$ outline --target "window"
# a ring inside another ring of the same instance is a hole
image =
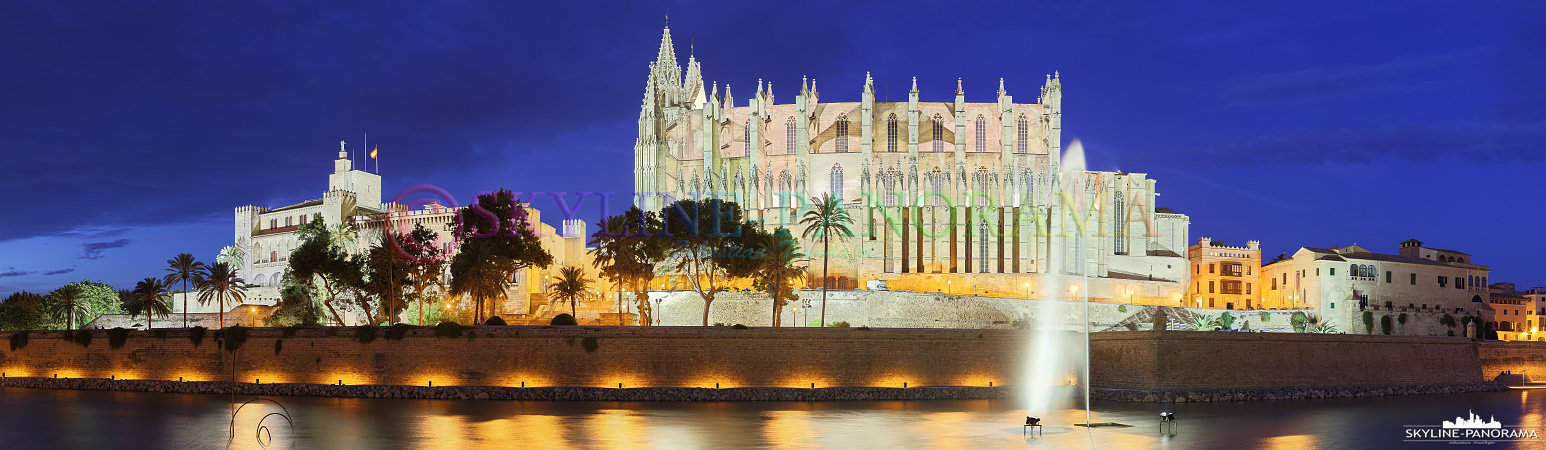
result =
[[[979,263],[979,273],[987,273],[989,269],[989,259],[987,254],[989,250],[988,227],[985,220],[979,225],[979,233],[976,237],[979,241],[979,251],[978,255]]]
[[[743,125],[743,149],[746,155],[750,155],[752,148],[751,142],[752,138],[750,132],[750,118]]]
[[[270,229],[278,228],[277,221],[277,219],[271,219],[270,224]]]
[[[941,115],[935,114],[932,119],[932,143],[931,147],[933,152],[942,152],[944,143],[944,123]]]
[[[1253,266],[1245,266],[1245,270],[1246,270],[1245,274],[1248,276],[1252,275],[1253,270]]]
[[[1443,287],[1447,285],[1447,277],[1443,276],[1438,276],[1437,278],[1438,286]]]
[[[1223,276],[1239,277],[1242,276],[1242,268],[1243,264],[1236,262],[1224,262],[1219,264]]]
[[[1329,272],[1329,276],[1335,276],[1335,269],[1334,267],[1332,268],[1328,268]]]
[[[982,152],[986,152],[986,120],[982,115],[978,115],[975,121],[975,151],[980,153]]]
[[[1237,295],[1241,294],[1241,281],[1235,280],[1225,280],[1221,282],[1221,294]]]
[[[293,226],[292,219],[294,218],[290,217],[286,217],[285,224],[286,228],[287,227]]]
[[[299,224],[301,225],[305,225],[308,221],[308,217],[304,214],[299,216]]]
[[[843,170],[840,164],[834,164],[831,169],[830,178],[831,187],[830,188],[833,198],[837,200],[839,204],[843,203],[843,185],[844,183]]]
[[[1022,113],[1017,122],[1017,153],[1028,153],[1028,131],[1029,125],[1026,118]]]
[[[1355,264],[1350,266],[1350,277],[1356,277],[1360,276],[1361,272],[1360,266]]]
[[[786,122],[786,154],[796,154],[796,139],[797,135],[796,122],[794,117],[790,116]]]
[[[1200,274],[1200,265],[1198,264],[1194,264],[1194,273]]]
[[[1387,283],[1391,283],[1392,281],[1392,272],[1390,271],[1386,271],[1385,274],[1385,282]]]
[[[783,206],[783,200],[792,194],[790,177],[787,172],[782,172],[779,183],[780,189],[775,195],[775,206]]]
[[[1458,289],[1464,289],[1464,288],[1466,284],[1466,279],[1461,277],[1455,277],[1456,287]]]
[[[1410,283],[1411,285],[1415,285],[1417,280],[1417,275],[1414,273],[1412,273]]]
[[[1215,281],[1209,281],[1209,288],[1208,292],[1211,293],[1215,293]]]
[[[1211,274],[1216,273],[1214,264],[1210,263],[1209,266],[1209,273]]]
[[[269,262],[277,262],[278,260],[277,251],[271,251],[270,253],[270,257]]]
[[[836,147],[836,152],[840,153],[844,153],[848,152],[848,121],[845,114],[839,114],[835,127],[836,131],[835,143]]]
[[[1276,277],[1275,277],[1271,279],[1270,288],[1272,290],[1277,290],[1278,281]]]
[[[889,115],[887,122],[887,137],[888,141],[887,146],[889,152],[898,152],[898,125],[896,116],[894,113]]]
[[[1252,294],[1252,287],[1250,282],[1246,282],[1248,283],[1245,283],[1245,287],[1244,294],[1248,295]]]

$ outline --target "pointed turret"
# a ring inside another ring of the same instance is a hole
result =
[[[729,84],[727,84],[723,104],[721,108],[728,109],[733,107],[733,98],[731,94],[731,88]]]

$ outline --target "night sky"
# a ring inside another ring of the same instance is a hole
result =
[[[1157,204],[1191,216],[1191,240],[1205,235],[1232,245],[1260,239],[1267,258],[1305,246],[1359,245],[1387,254],[1408,237],[1474,255],[1474,262],[1492,266],[1492,280],[1546,286],[1541,174],[1546,171],[1546,9],[1540,2],[1292,2],[1244,7],[1230,2],[1088,6],[1045,1],[974,7],[947,2],[888,3],[824,2],[593,3],[585,2],[295,2],[4,2],[0,2],[0,182],[10,200],[0,215],[0,296],[21,289],[44,291],[85,277],[126,288],[143,277],[164,275],[165,260],[184,251],[207,261],[232,240],[232,208],[248,204],[275,207],[321,197],[341,139],[357,150],[380,146],[384,198],[419,182],[443,186],[464,203],[480,190],[631,192],[632,145],[649,62],[655,57],[667,13],[680,62],[695,51],[707,80],[731,85],[742,107],[760,79],[772,82],[778,103],[792,103],[802,76],[817,78],[823,101],[858,101],[866,70],[874,74],[879,101],[903,101],[915,75],[924,101],[952,101],[956,77],[963,78],[968,102],[992,102],[1000,77],[1017,101],[1033,101],[1046,74],[1059,70],[1064,84],[1064,140],[1083,140],[1093,169],[1151,173],[1162,195]],[[557,207],[541,197],[535,204],[555,226]],[[591,224],[599,213],[591,199],[580,214]]]

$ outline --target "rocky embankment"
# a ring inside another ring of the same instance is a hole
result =
[[[1391,396],[1402,395],[1437,394],[1501,391],[1508,390],[1508,386],[1495,381],[1484,382],[1386,386],[1357,386],[1302,388],[1271,388],[1157,391],[1095,388],[1091,394],[1094,399],[1128,402],[1207,402],[1311,399]]]
[[[751,401],[876,401],[901,400],[993,399],[1008,398],[1013,391],[1002,387],[929,387],[895,388],[865,387],[793,388],[748,387],[742,388],[613,388],[579,387],[423,386],[379,385],[329,385],[286,383],[264,384],[212,381],[119,380],[87,378],[66,379],[10,377],[0,379],[0,386],[32,388],[244,395],[427,399],[527,400],[542,401],[661,401],[694,402]]]

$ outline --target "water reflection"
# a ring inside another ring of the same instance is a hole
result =
[[[1282,449],[1407,448],[1413,444],[1402,442],[1403,424],[1432,424],[1472,410],[1512,425],[1540,427],[1546,396],[1517,392],[1329,400],[1234,403],[1150,404],[1095,403],[1093,421],[1126,423],[1132,427],[1087,429],[1072,424],[1084,422],[1084,410],[1067,409],[1044,416],[1044,435],[1028,438],[1021,435],[1025,412],[1010,401],[953,401],[777,403],[576,403],[300,398],[278,398],[296,422],[293,434],[284,420],[266,415],[285,410],[273,404],[255,403],[237,415],[233,448],[261,449],[256,432],[262,420],[278,448],[583,448],[616,449],[685,448],[924,448],[964,449],[1017,447],[1040,448]],[[231,396],[44,390],[0,388],[0,443],[6,448],[221,448],[231,436]],[[1159,434],[1159,411],[1176,412],[1179,423],[1175,434]],[[1529,448],[1500,441],[1494,448]]]

